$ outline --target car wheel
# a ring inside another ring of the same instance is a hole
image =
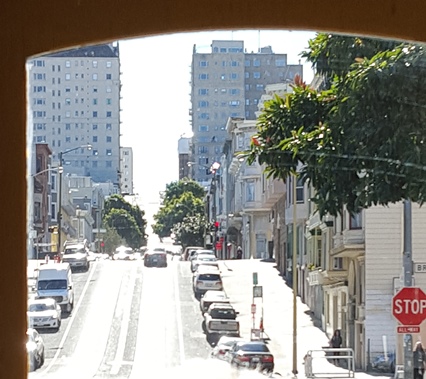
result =
[[[30,370],[31,372],[36,370],[38,367],[38,363],[37,359],[35,355],[33,355],[30,362]]]
[[[71,313],[72,309],[73,308],[72,303],[68,303],[66,306],[66,311],[67,313]]]
[[[44,351],[44,349],[40,357],[40,365],[39,367],[43,366],[45,360]]]
[[[206,324],[205,320],[203,320],[202,325],[202,330],[205,331],[203,332],[207,334],[207,331]]]

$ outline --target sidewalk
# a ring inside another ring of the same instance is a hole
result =
[[[258,273],[258,285],[263,287],[263,325],[265,332],[266,341],[275,358],[275,371],[284,376],[292,376],[293,360],[293,293],[275,268],[275,263],[257,260],[236,260],[222,261],[225,268],[222,272],[225,290],[236,310],[240,312],[239,316],[241,336],[247,339],[251,338],[251,329],[253,325],[253,319],[251,311],[253,280],[253,271]],[[301,303],[299,296],[297,302],[297,369],[299,378],[305,378],[304,363],[304,357],[308,350],[322,350],[323,346],[328,346],[329,339],[323,331],[315,326],[309,315],[310,311],[306,304]],[[347,371],[329,362],[324,358],[313,359],[313,372],[329,373],[328,377],[343,377]],[[255,328],[259,328],[262,314],[262,298],[255,298],[256,307]],[[355,377],[360,379],[379,378],[388,378],[392,375],[380,375],[361,372],[356,372]]]

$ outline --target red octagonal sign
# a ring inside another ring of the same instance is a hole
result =
[[[426,295],[420,288],[414,287],[404,287],[393,297],[392,304],[392,312],[394,317],[403,325],[420,325],[426,317]]]

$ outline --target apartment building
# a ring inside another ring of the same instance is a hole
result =
[[[178,142],[178,174],[179,180],[190,177],[190,172],[191,172],[190,168],[192,167],[192,163],[190,160],[190,150],[191,138],[187,137],[181,136]]]
[[[28,61],[29,99],[29,135],[33,143],[47,143],[52,151],[52,161],[57,163],[59,152],[65,153],[63,157],[64,174],[73,174],[91,176],[95,182],[112,182],[118,186],[118,175],[120,167],[120,64],[118,44],[102,44],[43,55]]]
[[[191,98],[192,106],[190,111],[193,135],[192,144],[193,178],[200,182],[208,182],[210,173],[208,168],[215,162],[220,162],[223,146],[227,137],[226,124],[229,117],[236,118],[255,119],[255,114],[258,109],[259,101],[267,84],[292,82],[296,74],[303,76],[303,68],[302,64],[292,65],[287,64],[287,54],[275,54],[270,46],[259,48],[258,52],[247,52],[244,46],[244,41],[222,41],[214,40],[211,46],[211,51],[207,53],[200,52],[194,44],[192,59],[191,84]]]

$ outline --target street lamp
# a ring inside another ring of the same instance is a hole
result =
[[[216,200],[216,191],[217,187],[216,178],[216,174],[220,167],[221,166],[219,162],[214,162],[210,168],[210,172],[211,171],[213,175],[211,183],[211,191],[210,191],[213,198],[212,207],[212,217],[213,225],[217,226],[216,225],[216,216],[217,211]],[[217,232],[215,229],[215,238],[213,242],[214,243],[214,247],[213,248],[216,255],[216,249],[216,242]]]
[[[62,152],[59,152],[58,156],[59,160],[59,180],[58,203],[58,239],[57,254],[61,254],[61,239],[62,217],[62,185],[63,163],[63,155],[70,153],[79,149],[86,148],[91,151],[93,145],[87,144],[86,145],[82,145],[75,148],[69,149]]]

